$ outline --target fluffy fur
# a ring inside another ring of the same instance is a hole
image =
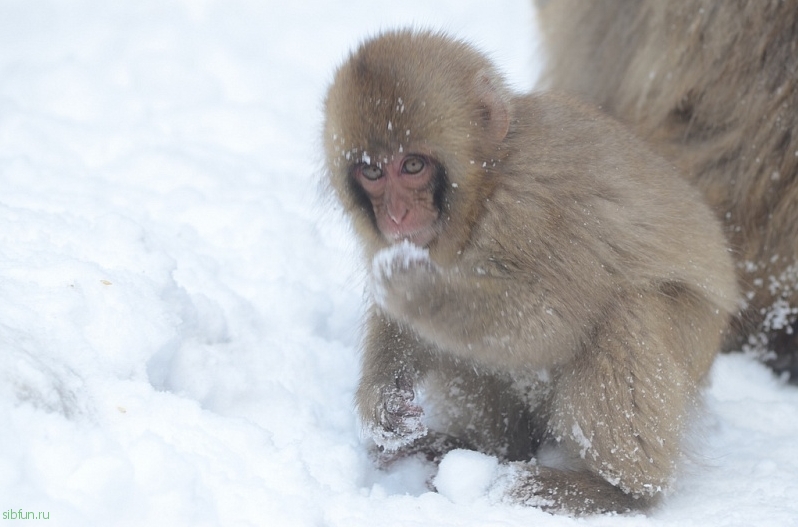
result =
[[[486,58],[472,48],[435,32],[392,31],[365,43],[338,69],[326,100],[324,134],[329,178],[364,244],[368,262],[374,259],[374,301],[367,324],[357,406],[366,429],[382,447],[408,452],[463,445],[519,463],[501,494],[509,500],[573,514],[649,507],[672,482],[685,422],[720,343],[731,311],[736,307],[736,286],[731,262],[719,225],[697,191],[619,123],[565,96],[511,94]],[[389,247],[352,176],[356,164],[418,150],[441,166],[440,234],[424,251],[397,245]],[[568,467],[534,464],[541,447],[560,452]],[[427,392],[422,408],[416,391]]]
[[[702,191],[722,223],[737,264],[737,277],[745,299],[726,349],[754,348],[762,353],[778,371],[786,371],[798,380],[798,89],[798,2],[791,0],[733,1],[696,0],[627,2],[620,0],[583,1],[566,0],[549,2],[540,13],[549,54],[549,65],[543,81],[546,87],[567,90],[600,105],[606,111],[631,124],[640,136],[679,167]]]

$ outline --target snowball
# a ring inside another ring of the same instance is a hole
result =
[[[455,503],[468,503],[486,495],[488,489],[496,478],[499,466],[497,458],[474,451],[458,449],[450,452],[444,457],[440,464],[438,473],[434,479],[434,485],[439,493]]]

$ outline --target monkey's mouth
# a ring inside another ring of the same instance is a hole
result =
[[[403,241],[407,241],[420,247],[425,247],[434,240],[438,233],[436,228],[433,226],[427,226],[411,232],[394,232],[386,236],[391,244],[397,244]]]

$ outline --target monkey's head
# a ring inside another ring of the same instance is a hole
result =
[[[405,239],[443,255],[459,250],[469,237],[483,199],[489,195],[494,185],[496,166],[504,154],[501,147],[509,128],[511,98],[503,80],[486,57],[468,45],[439,33],[405,30],[386,33],[363,43],[337,71],[325,101],[324,140],[327,170],[335,193],[353,217],[356,229],[370,252]]]

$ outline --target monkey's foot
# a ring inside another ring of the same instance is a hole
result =
[[[498,476],[489,490],[489,496],[492,501],[517,504],[536,507],[549,512],[572,515],[583,515],[605,513],[624,513],[647,508],[651,503],[651,498],[637,497],[626,493],[596,475],[586,472],[567,471],[525,463],[512,463],[501,468]]]

